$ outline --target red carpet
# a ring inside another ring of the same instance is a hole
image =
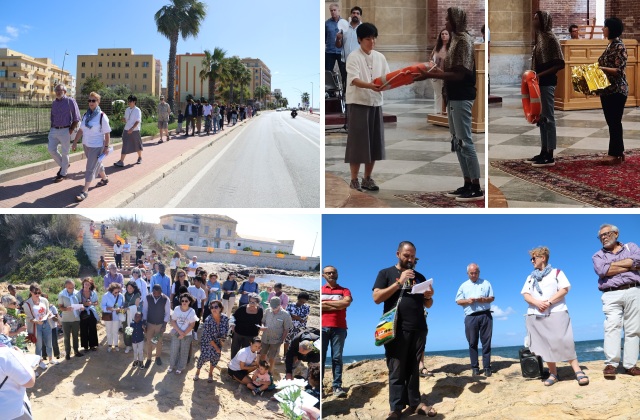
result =
[[[626,159],[622,165],[608,166],[601,163],[604,153],[556,157],[556,166],[550,167],[537,168],[520,160],[507,160],[491,161],[492,166],[516,177],[553,191],[575,200],[598,207],[606,207],[625,208],[640,207],[640,189],[638,185],[640,178],[640,149],[633,149],[625,152]]]
[[[481,200],[468,202],[463,202],[457,201],[453,198],[447,197],[443,194],[447,192],[431,192],[427,193],[418,193],[402,195],[395,195],[398,197],[422,207],[435,208],[485,208],[485,201]]]

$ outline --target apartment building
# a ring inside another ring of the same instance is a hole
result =
[[[134,94],[146,94],[159,96],[159,83],[157,83],[156,61],[152,54],[135,54],[131,48],[105,48],[98,51],[97,55],[78,55],[77,60],[77,86],[80,91],[86,78],[97,76],[106,86],[113,87],[119,85],[126,85]]]
[[[240,61],[242,61],[252,74],[251,82],[249,88],[252,97],[254,96],[255,88],[258,86],[265,85],[269,87],[269,92],[271,92],[271,74],[270,70],[265,63],[258,58],[244,58]]]
[[[52,100],[55,96],[53,90],[56,84],[61,83],[69,85],[72,79],[69,71],[65,71],[53,64],[50,58],[35,58],[8,48],[0,48],[0,99],[35,100]]]

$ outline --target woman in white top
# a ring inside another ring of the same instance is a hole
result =
[[[179,252],[175,252],[172,259],[170,261],[170,265],[171,281],[175,281],[175,277],[177,272],[177,270],[180,265],[180,254]]]
[[[114,163],[114,166],[120,167],[124,167],[124,159],[127,154],[136,152],[138,156],[137,164],[142,163],[142,155],[143,145],[140,133],[140,131],[142,116],[141,110],[136,105],[137,97],[131,94],[128,98],[128,107],[125,111],[123,120],[125,124],[122,135],[122,147],[120,160]]]
[[[575,349],[571,322],[565,301],[565,297],[570,288],[570,284],[564,273],[559,269],[553,268],[548,264],[549,258],[549,249],[545,247],[537,247],[529,252],[534,270],[527,278],[521,292],[525,300],[529,304],[526,320],[530,350],[537,355],[541,356],[548,366],[550,374],[549,378],[544,382],[544,386],[550,386],[558,382],[556,362],[568,360],[576,375],[576,379],[581,386],[589,384],[589,378],[580,370]]]
[[[373,80],[390,72],[386,59],[381,53],[373,50],[378,33],[377,29],[373,24],[363,23],[356,29],[356,33],[360,47],[348,55],[346,64],[347,76],[346,102],[348,106],[348,115],[349,127],[345,157],[345,163],[349,163],[351,178],[350,187],[359,191],[363,189],[374,191],[380,190],[371,177],[372,172],[376,161],[385,159],[384,134],[382,108],[383,100],[381,87],[374,84]],[[357,181],[361,163],[365,164],[362,185]]]
[[[175,307],[171,315],[171,320],[170,324],[173,328],[171,335],[171,352],[168,373],[172,372],[174,368],[177,375],[181,374],[186,366],[192,340],[192,330],[198,318],[194,309],[190,307],[193,301],[189,293],[183,293],[180,297],[180,306]]]
[[[431,56],[431,62],[444,71],[444,61],[446,57],[449,45],[450,37],[449,33],[446,28],[441,30]],[[431,79],[432,87],[433,85],[435,108],[434,110],[436,114],[443,114],[443,85],[444,83],[442,79]],[[444,112],[446,113],[446,108]]]
[[[101,110],[99,106],[100,100],[100,95],[95,92],[91,92],[89,96],[88,103],[89,108],[82,118],[80,128],[73,140],[72,149],[74,152],[77,147],[77,141],[82,137],[82,145],[86,157],[85,184],[83,190],[76,198],[77,201],[82,201],[88,197],[88,190],[91,183],[98,174],[102,180],[96,185],[101,186],[106,185],[109,181],[100,157],[104,157],[109,152],[110,134],[111,130],[108,117]]]
[[[25,301],[23,305],[23,309],[25,313],[27,321],[27,332],[36,334],[37,340],[35,344],[35,354],[42,357],[42,345],[45,344],[50,366],[59,363],[53,359],[52,338],[52,330],[48,320],[53,316],[50,311],[48,300],[41,296],[42,292],[40,286],[36,283],[32,283],[29,288],[30,294],[30,298]],[[46,369],[47,365],[41,360],[38,365],[42,369]],[[55,338],[57,341],[57,334]]]
[[[113,245],[114,255],[115,261],[117,268],[122,269],[122,254],[124,249],[122,244],[119,240]]]

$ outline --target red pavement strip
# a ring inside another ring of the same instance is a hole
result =
[[[87,199],[78,203],[75,198],[83,190],[86,159],[71,163],[66,179],[58,183],[53,182],[59,167],[25,176],[0,184],[0,208],[81,208],[104,207],[103,202],[108,202],[110,207],[126,203],[128,199],[132,199],[135,194],[128,194],[132,197],[117,197],[123,191],[141,179],[147,177],[158,169],[157,178],[149,180],[146,187],[156,182],[179,166],[184,159],[192,156],[252,120],[259,117],[259,115],[230,127],[225,126],[225,130],[216,134],[184,137],[184,135],[172,136],[170,141],[158,144],[159,137],[147,137],[143,139],[142,163],[137,165],[137,153],[129,154],[125,157],[125,168],[119,168],[112,165],[120,158],[120,150],[115,150],[103,160],[109,181],[108,186],[96,187],[97,179],[92,181]]]

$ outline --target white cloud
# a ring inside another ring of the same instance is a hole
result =
[[[491,309],[493,312],[493,317],[499,320],[507,320],[509,315],[510,315],[516,312],[510,307],[507,307],[507,309],[503,310],[496,305],[491,305]]]
[[[13,38],[17,38],[19,33],[19,32],[18,28],[10,26],[6,26],[6,28],[5,29],[7,34]]]
[[[10,38],[5,36],[0,35],[0,43],[3,44],[4,44],[10,41]]]

